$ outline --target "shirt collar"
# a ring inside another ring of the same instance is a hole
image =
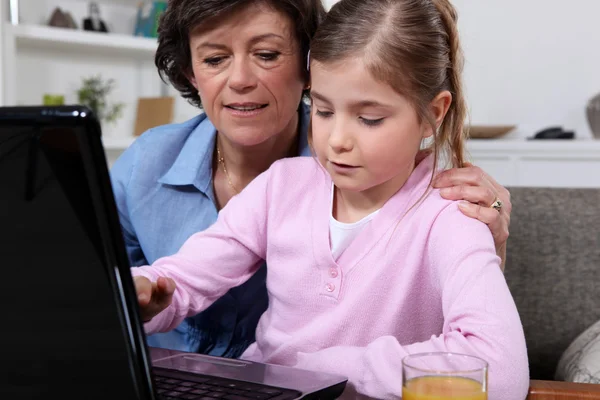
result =
[[[216,129],[210,120],[203,114],[199,123],[190,134],[184,143],[177,157],[172,165],[169,169],[159,180],[160,183],[177,186],[181,186],[192,185],[202,192],[207,193],[212,180],[212,169],[213,153],[216,137]]]
[[[216,129],[210,120],[203,114],[202,118],[196,127],[190,134],[184,143],[179,154],[170,168],[159,180],[160,183],[177,186],[181,186],[192,185],[202,192],[206,194],[210,192],[212,181],[212,169],[216,135]],[[310,106],[302,101],[299,108],[299,119],[298,156],[312,156],[311,149],[308,143],[308,127],[310,123]]]

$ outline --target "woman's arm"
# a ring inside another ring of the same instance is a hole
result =
[[[132,269],[133,276],[143,276],[155,283],[159,277],[171,278],[176,285],[171,304],[145,325],[147,333],[165,332],[175,328],[186,317],[198,314],[227,292],[231,288],[240,285],[249,279],[259,268],[266,256],[267,187],[269,170],[253,180],[242,192],[233,198],[221,211],[216,222],[209,228],[193,235],[187,240],[176,254],[159,259],[151,265]]]
[[[136,233],[130,218],[128,203],[128,189],[135,162],[136,153],[135,146],[131,146],[118,158],[112,167],[110,174],[113,192],[119,216],[128,258],[131,266],[139,266],[147,263],[145,256],[142,250]]]

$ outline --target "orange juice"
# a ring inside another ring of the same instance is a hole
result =
[[[481,383],[471,379],[460,377],[430,376],[425,376],[408,380],[403,389],[403,400],[487,400],[487,393],[484,393]]]

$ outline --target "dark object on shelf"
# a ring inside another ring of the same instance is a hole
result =
[[[562,127],[558,126],[554,126],[543,129],[535,134],[534,136],[529,138],[530,140],[547,139],[572,139],[575,137],[575,133],[572,131],[564,131]]]
[[[590,99],[586,108],[586,112],[588,120],[592,133],[595,138],[600,139],[600,93]]]
[[[87,31],[104,32],[109,32],[105,23],[100,17],[100,13],[98,4],[92,1],[89,6],[89,16],[83,20],[83,29]]]
[[[69,12],[63,11],[57,6],[52,13],[48,23],[49,26],[56,27],[72,29],[79,29],[76,23]]]

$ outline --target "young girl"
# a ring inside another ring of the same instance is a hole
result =
[[[441,152],[458,167],[463,163],[463,123],[465,111],[461,80],[461,57],[454,9],[447,0],[342,0],[334,6],[313,40],[310,56],[312,109],[312,144],[317,159],[300,158],[280,160],[231,200],[212,227],[189,238],[176,255],[157,260],[153,265],[132,269],[148,334],[167,331],[177,326],[185,317],[199,313],[231,288],[248,280],[265,259],[268,265],[267,282],[270,303],[257,328],[256,341],[241,358],[342,374],[349,378],[347,393],[379,398],[401,397],[401,360],[410,353],[446,351],[476,355],[489,362],[489,399],[518,400],[526,397],[529,380],[525,341],[518,313],[502,274],[489,229],[482,223],[461,214],[458,203],[443,199],[430,185]],[[424,139],[429,139],[430,151],[424,153],[419,150]],[[253,100],[235,92],[240,102]]]

